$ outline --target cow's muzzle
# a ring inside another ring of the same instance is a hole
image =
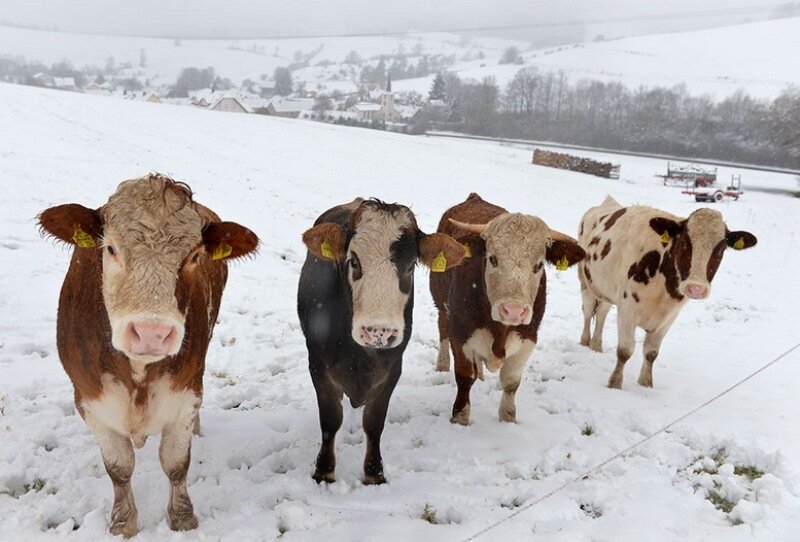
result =
[[[495,310],[493,310],[493,319],[507,326],[511,326],[526,325],[530,323],[532,318],[532,308],[530,304],[519,303],[515,302],[502,302],[497,304]]]
[[[160,318],[132,317],[120,322],[114,334],[119,336],[119,340],[114,342],[116,347],[132,359],[149,363],[158,361],[168,356],[177,354],[181,347],[184,333],[184,326],[171,318]]]
[[[353,338],[360,346],[382,349],[389,349],[398,346],[402,341],[402,328],[395,325],[383,323],[370,324],[355,326],[353,328]]]

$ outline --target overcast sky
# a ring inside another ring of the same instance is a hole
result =
[[[669,0],[665,2],[646,0],[397,0],[282,0],[0,0],[0,22],[49,28],[72,32],[174,37],[264,37],[318,34],[387,32],[544,23],[644,16],[669,13],[685,14],[658,22],[636,23],[652,29],[674,30],[694,19],[694,27],[699,21],[705,27],[763,17],[771,8],[747,9],[752,6],[773,6],[782,2],[765,0]],[[685,13],[725,9],[733,10],[729,17],[691,17]]]

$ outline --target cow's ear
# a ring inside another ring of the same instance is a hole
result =
[[[204,229],[202,233],[203,241],[207,251],[211,256],[212,260],[234,259],[251,254],[258,248],[259,241],[257,235],[250,230],[234,222],[211,222]]]
[[[78,204],[64,204],[47,209],[38,216],[38,224],[43,234],[49,235],[61,241],[83,248],[94,248],[99,246],[103,228],[102,218],[97,210],[90,209]]]
[[[725,241],[728,246],[736,250],[740,250],[749,248],[757,244],[757,238],[752,234],[746,231],[735,231],[733,232],[727,232]]]
[[[662,217],[654,217],[649,222],[650,226],[658,235],[663,237],[666,239],[676,237],[683,229],[683,224],[677,222],[668,218]],[[664,234],[668,234],[665,237]]]
[[[419,241],[419,260],[425,265],[430,268],[432,272],[443,272],[460,264],[466,255],[466,250],[464,246],[446,234],[438,233],[432,234],[422,234]]]
[[[344,261],[345,257],[346,234],[344,230],[340,225],[334,223],[327,222],[318,224],[305,232],[302,237],[303,242],[314,255],[320,258],[338,262]]]
[[[563,240],[553,240],[546,251],[546,257],[547,261],[556,266],[557,270],[565,270],[569,267],[584,260],[586,256],[586,252],[575,241]]]

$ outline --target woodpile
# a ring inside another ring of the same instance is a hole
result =
[[[533,164],[579,172],[607,178],[619,178],[619,174],[620,166],[609,163],[605,163],[586,158],[548,151],[540,149],[535,149],[533,155]]]

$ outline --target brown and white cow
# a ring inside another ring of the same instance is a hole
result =
[[[646,331],[643,348],[644,358],[638,382],[642,386],[653,387],[652,369],[664,337],[680,311],[690,298],[700,300],[708,297],[712,282],[727,247],[739,250],[755,246],[757,238],[747,231],[729,231],[719,211],[701,207],[685,219],[655,208],[643,206],[623,207],[609,195],[602,204],[587,211],[580,222],[579,241],[587,253],[586,260],[579,266],[584,322],[581,344],[602,352],[602,336],[605,319],[612,305],[618,308],[617,320],[618,334],[617,363],[607,385],[612,388],[621,388],[625,363],[634,351],[636,326]],[[595,316],[594,335],[590,334],[591,319]]]
[[[60,295],[57,324],[57,347],[62,364],[74,387],[76,407],[96,438],[115,492],[110,531],[128,537],[137,534],[137,512],[131,487],[135,458],[133,446],[141,447],[149,435],[162,434],[159,452],[162,468],[169,479],[168,521],[172,530],[188,530],[198,526],[186,488],[192,431],[196,427],[202,395],[205,358],[227,277],[227,261],[252,253],[259,243],[255,233],[233,222],[221,222],[216,214],[194,201],[188,186],[156,173],[145,177],[122,182],[106,204],[94,210],[75,203],[48,208],[38,217],[42,231],[75,247]]]
[[[509,212],[472,193],[465,201],[447,210],[439,223],[438,232],[450,235],[467,247],[469,256],[459,266],[445,272],[431,274],[430,288],[438,313],[440,341],[437,371],[447,371],[450,364],[448,347],[452,348],[458,390],[452,412],[451,422],[468,425],[470,415],[469,393],[477,377],[483,378],[483,365],[491,372],[500,371],[499,377],[503,392],[498,413],[501,421],[516,422],[515,394],[520,384],[523,371],[537,341],[538,329],[544,314],[546,297],[546,275],[543,264],[547,261],[564,269],[582,260],[585,254],[574,239],[550,229],[539,217]]]

